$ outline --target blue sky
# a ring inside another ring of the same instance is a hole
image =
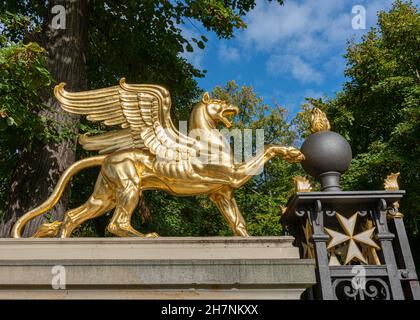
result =
[[[274,100],[287,109],[290,117],[294,116],[306,96],[319,97],[324,95],[331,96],[340,89],[345,79],[343,74],[345,66],[344,54],[347,40],[351,38],[358,39],[377,23],[377,10],[390,10],[393,1],[383,0],[303,0],[299,1],[287,0],[284,6],[280,6],[275,2],[257,0],[257,6],[244,18],[249,28],[235,33],[235,38],[230,40],[220,40],[213,34],[204,32],[204,28],[200,24],[187,22],[182,28],[185,35],[196,37],[203,33],[210,39],[204,50],[197,49],[192,53],[183,54],[195,67],[208,70],[204,79],[197,79],[201,88],[210,91],[217,85],[233,80],[240,84],[252,85],[265,102],[272,105]],[[351,9],[357,5],[362,5],[366,10],[366,30],[352,29],[352,20],[355,15]],[[413,2],[418,5],[420,0]]]

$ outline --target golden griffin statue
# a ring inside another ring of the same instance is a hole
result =
[[[102,215],[111,210],[116,209],[106,230],[115,235],[120,236],[157,237],[156,233],[143,234],[133,228],[130,222],[132,215],[144,190],[162,190],[177,196],[208,195],[220,211],[235,235],[248,236],[245,222],[238,208],[233,195],[234,189],[239,188],[252,178],[252,174],[273,157],[280,156],[290,162],[298,162],[304,159],[303,154],[295,148],[276,145],[265,145],[263,151],[247,162],[235,163],[230,155],[230,144],[216,128],[219,122],[229,128],[231,124],[226,116],[235,115],[240,111],[237,106],[229,105],[224,101],[211,99],[206,92],[199,103],[193,108],[189,123],[189,130],[198,130],[203,133],[198,140],[178,131],[171,120],[170,112],[171,100],[169,92],[161,86],[144,84],[126,84],[124,77],[117,86],[82,92],[65,92],[64,83],[55,86],[54,93],[63,109],[74,114],[86,115],[89,121],[100,121],[108,126],[119,126],[119,129],[94,136],[81,135],[79,142],[85,150],[99,151],[99,155],[77,161],[64,172],[49,198],[42,204],[22,216],[13,227],[12,236],[16,238],[21,237],[22,230],[27,222],[51,209],[58,201],[71,177],[82,169],[94,166],[100,166],[101,170],[96,182],[93,193],[84,204],[65,213],[64,220],[42,224],[33,237],[69,237],[75,228],[88,220]],[[214,161],[216,157],[225,156],[224,161]],[[209,144],[217,147],[210,148]],[[203,154],[207,160],[203,161]]]

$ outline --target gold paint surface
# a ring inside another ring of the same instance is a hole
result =
[[[189,126],[190,132],[200,132],[200,139],[195,139],[178,131],[172,122],[170,114],[171,100],[169,92],[161,86],[145,84],[127,84],[123,77],[118,86],[81,92],[69,92],[64,89],[65,83],[55,86],[54,93],[64,110],[74,114],[85,115],[89,121],[99,121],[108,126],[114,126],[113,130],[95,136],[81,135],[79,142],[85,150],[97,151],[99,155],[77,161],[63,173],[51,195],[44,203],[28,212],[17,221],[12,230],[12,237],[20,238],[23,227],[30,220],[50,210],[58,201],[71,177],[79,171],[92,166],[101,166],[101,171],[96,182],[93,193],[83,205],[66,212],[59,231],[59,224],[41,226],[34,236],[54,236],[57,231],[62,238],[69,237],[74,229],[86,221],[100,216],[111,210],[115,211],[106,230],[117,236],[157,237],[157,233],[143,234],[131,227],[131,216],[145,190],[162,190],[177,196],[207,195],[220,211],[235,235],[248,236],[246,224],[233,196],[233,191],[248,182],[257,171],[270,159],[278,156],[289,162],[301,162],[304,158],[303,154],[295,148],[271,144],[265,145],[263,151],[247,162],[235,163],[230,152],[230,145],[217,129],[218,122],[229,128],[231,124],[226,117],[238,114],[239,108],[221,100],[211,99],[208,93],[204,94],[200,102],[194,107],[190,116]]]
[[[306,259],[313,259],[315,258],[314,247],[312,241],[312,235],[311,226],[308,219],[307,218],[305,225],[306,226],[302,226],[304,237],[304,242],[302,242],[303,252],[303,258]]]
[[[312,191],[312,187],[309,180],[305,177],[301,176],[295,176],[293,179],[295,188],[295,192],[310,192]]]
[[[384,181],[384,189],[388,191],[392,191],[399,190],[398,178],[400,174],[400,172],[396,172],[398,173],[390,173]]]
[[[384,189],[388,191],[392,191],[399,190],[398,177],[400,176],[400,172],[396,172],[398,173],[390,173],[384,181]],[[394,218],[399,219],[403,219],[404,215],[404,214],[399,211],[400,206],[398,201],[392,204],[392,209],[391,207],[388,211],[387,217],[390,219]]]
[[[311,120],[310,129],[311,133],[314,133],[322,131],[328,131],[331,129],[329,121],[325,113],[318,108],[313,108],[311,112]]]
[[[327,233],[330,237],[330,240],[327,247],[328,250],[333,251],[338,246],[342,247],[343,243],[346,247],[345,261],[344,264],[348,264],[353,260],[358,260],[364,264],[368,264],[368,257],[362,253],[357,243],[361,244],[364,247],[371,248],[379,250],[380,248],[372,239],[375,228],[373,225],[369,225],[365,230],[355,235],[355,228],[358,215],[357,212],[348,219],[338,213],[336,215],[338,221],[344,231],[344,233],[339,232],[328,228],[324,228]],[[368,250],[366,253],[372,254],[372,252]],[[337,253],[341,255],[338,251]]]

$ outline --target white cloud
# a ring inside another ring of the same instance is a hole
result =
[[[311,89],[307,89],[303,91],[297,91],[293,92],[281,90],[281,89],[276,88],[270,93],[268,93],[264,96],[268,96],[273,101],[279,104],[286,109],[289,115],[293,115],[300,110],[302,104],[306,103],[305,97],[309,97],[316,99],[325,96],[325,92],[318,91]]]
[[[341,56],[344,52],[346,41],[354,36],[358,39],[366,30],[352,30],[352,6],[359,4],[366,6],[367,20],[367,26],[370,27],[376,23],[376,12],[380,9],[389,8],[393,0],[377,0],[373,1],[361,0],[304,0],[295,2],[287,1],[283,7],[274,2],[259,1],[254,10],[250,12],[246,21],[249,27],[238,37],[243,50],[247,50],[247,54],[253,54],[256,50],[268,55],[267,66],[273,75],[289,72],[297,79],[304,83],[314,83],[318,84],[322,82],[323,74],[329,74],[333,65],[341,74],[345,66],[343,59],[336,59],[331,62],[332,56]],[[283,72],[272,72],[273,64]],[[281,67],[285,63],[290,65]]]
[[[267,68],[269,73],[274,74],[280,74],[289,73],[296,79],[304,83],[316,83],[318,84],[322,82],[323,78],[321,73],[314,69],[311,65],[304,61],[298,56],[288,55],[272,55],[269,59],[267,63]]]
[[[185,51],[179,55],[184,58],[196,68],[201,69],[203,69],[203,65],[202,64],[204,56],[205,55],[204,50],[202,50],[198,48],[196,48],[193,52],[189,52]]]
[[[255,7],[246,17],[247,28],[237,34],[237,41],[227,43],[222,41],[217,49],[217,57],[223,63],[235,63],[261,53],[263,57],[267,55],[266,67],[273,76],[289,73],[294,78],[303,83],[319,84],[330,75],[337,75],[342,74],[345,67],[345,61],[341,57],[346,46],[346,41],[352,37],[359,38],[366,30],[352,30],[352,7],[359,4],[365,6],[366,10],[368,28],[376,23],[376,14],[378,10],[391,7],[392,0],[300,0],[298,1],[286,1],[284,6],[279,6],[276,2],[258,1]],[[181,56],[185,58],[197,68],[202,68],[206,50],[195,49],[193,53],[184,52]],[[196,30],[182,25],[183,34],[186,38],[199,37]],[[279,71],[272,71],[274,64]]]
[[[184,52],[179,54],[181,55],[180,56],[184,58],[196,68],[201,69],[203,69],[203,65],[202,65],[206,50],[203,50],[199,48],[193,44],[194,48],[194,52],[187,52],[184,45]],[[189,40],[193,38],[198,38],[201,36],[196,31],[188,28],[184,25],[178,25],[177,27],[181,29],[184,37]]]
[[[354,32],[351,25],[351,12],[352,4],[347,0],[320,0],[316,1],[310,0],[305,0],[300,2],[286,2],[284,6],[280,6],[274,2],[259,2],[253,11],[251,11],[247,20],[248,26],[243,35],[242,43],[247,46],[255,46],[256,50],[269,51],[281,43],[286,50],[289,41],[306,40],[307,43],[311,37],[313,43],[320,43],[319,39],[334,46],[333,42],[338,40],[345,42],[348,36]],[[371,8],[377,5],[369,4]],[[368,9],[367,12],[376,12]],[[342,43],[336,43],[335,45],[339,45]]]
[[[270,50],[275,44],[281,40],[289,38],[296,34],[304,31],[308,22],[310,11],[308,7],[293,3],[288,2],[286,6],[282,7],[275,3],[271,3],[259,2],[253,11],[249,15],[247,22],[248,26],[243,35],[243,43],[248,46],[255,46],[255,49],[260,50]]]
[[[392,4],[395,0],[378,0],[374,1],[369,1],[365,7],[366,7],[367,23],[368,25],[372,25],[376,23],[378,11],[384,10],[384,8],[391,8]],[[419,1],[414,1],[414,5],[417,2]]]
[[[223,62],[229,63],[230,62],[238,62],[240,59],[239,51],[238,49],[234,47],[230,47],[223,43],[222,43],[219,48],[218,55],[219,59]]]

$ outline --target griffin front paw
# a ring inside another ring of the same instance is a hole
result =
[[[305,158],[305,157],[301,151],[293,147],[289,147],[286,152],[284,156],[285,160],[291,163],[295,163],[303,161]]]

